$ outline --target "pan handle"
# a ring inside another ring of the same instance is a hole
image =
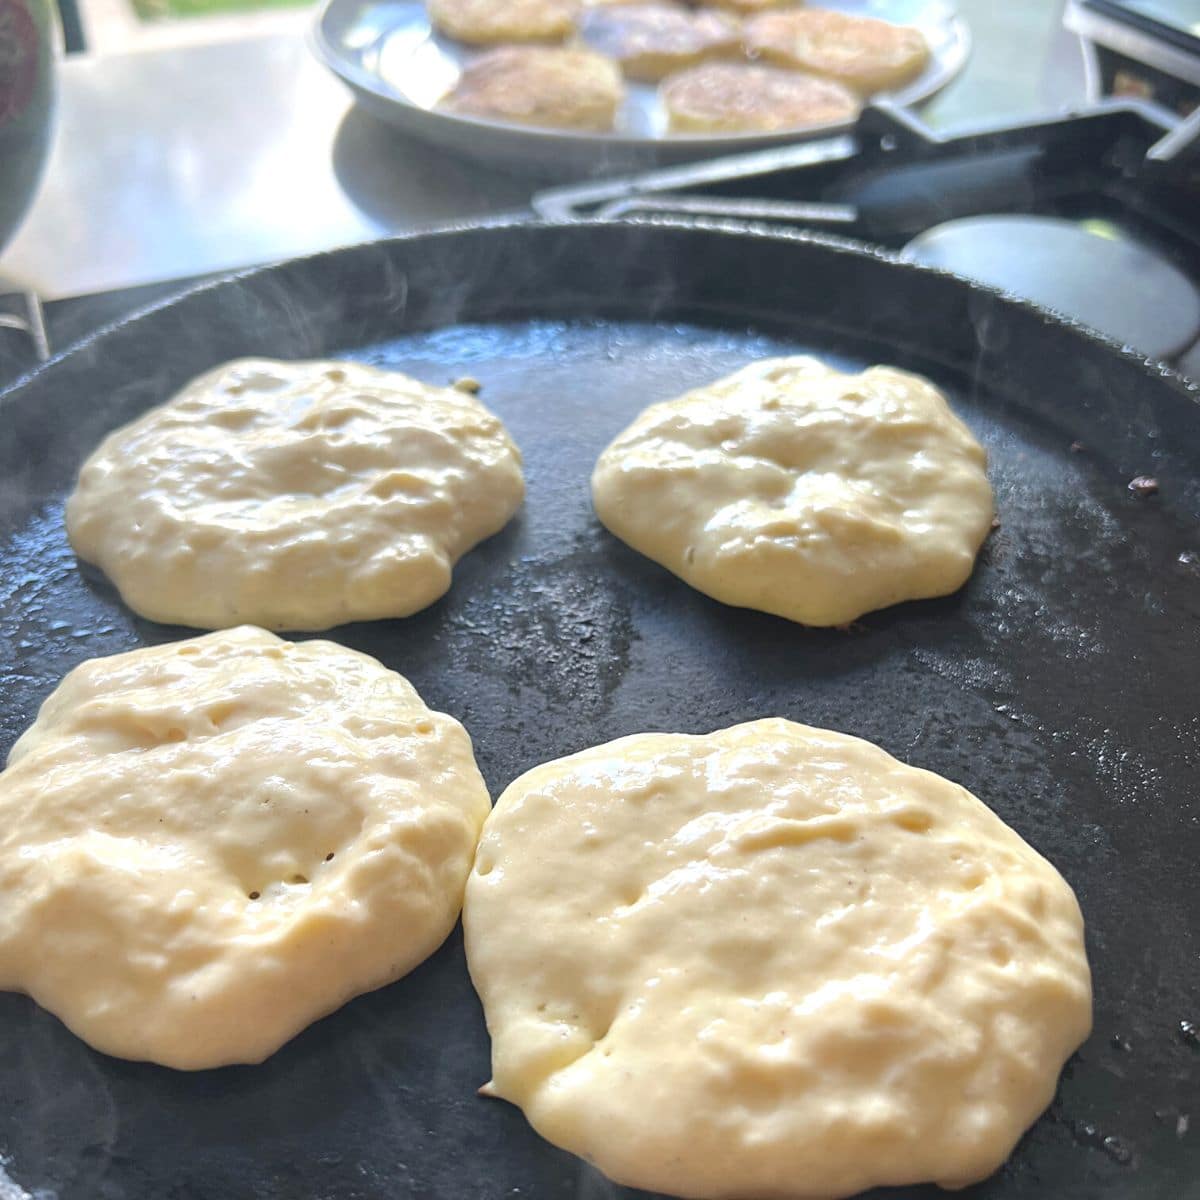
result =
[[[806,169],[813,168],[826,176],[839,169],[843,177],[887,174],[899,167],[917,167],[959,162],[976,164],[1003,156],[1042,156],[1051,161],[1060,156],[1067,162],[1108,160],[1118,147],[1128,147],[1130,172],[1166,164],[1146,158],[1146,148],[1157,140],[1160,156],[1189,141],[1169,113],[1141,102],[1106,101],[1077,113],[1016,125],[985,125],[942,133],[935,131],[906,109],[880,99],[863,110],[853,134],[803,142],[595,182],[562,186],[537,193],[532,199],[533,210],[544,219],[558,221],[639,211],[702,212],[706,215],[762,215],[732,212],[733,198],[712,194],[712,188],[735,181],[744,189],[752,179],[792,179],[795,193],[803,192]],[[808,202],[798,196],[796,210],[773,211],[770,218],[841,227],[852,223],[847,206]],[[658,201],[666,195],[705,199],[703,209],[667,207]]]
[[[697,195],[685,195],[667,192],[653,195],[635,195],[611,201],[596,211],[596,218],[612,219],[636,213],[663,213],[744,220],[784,221],[807,225],[852,226],[859,218],[858,210],[851,205],[780,201],[753,198],[747,199]]]
[[[1147,163],[1162,165],[1168,164],[1186,166],[1200,162],[1200,106],[1152,146],[1146,154]]]

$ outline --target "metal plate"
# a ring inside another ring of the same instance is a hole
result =
[[[613,134],[600,134],[524,126],[441,111],[436,106],[457,81],[463,64],[480,52],[433,33],[420,0],[327,0],[314,26],[313,43],[317,55],[352,88],[361,103],[377,115],[416,136],[469,156],[508,167],[585,174],[696,159],[846,132],[853,123],[839,122],[768,134],[691,135],[667,133],[666,118],[654,85],[628,83],[628,96]],[[911,84],[887,97],[909,106],[930,98],[952,80],[965,65],[970,49],[969,31],[948,0],[832,0],[825,6],[920,27],[934,52],[928,69]]]
[[[515,522],[460,563],[450,595],[414,619],[343,627],[334,635],[408,675],[429,703],[464,720],[493,793],[532,765],[608,738],[653,728],[699,732],[774,713],[858,734],[970,788],[1060,867],[1081,898],[1096,983],[1096,1032],[1067,1068],[1056,1100],[997,1177],[962,1196],[1000,1200],[1183,1200],[1200,1177],[1200,1047],[1180,1022],[1200,1021],[1196,981],[1200,961],[1197,635],[1200,630],[1200,413],[1196,388],[1044,314],[937,272],[815,238],[667,224],[494,228],[419,237],[304,260],[214,286],[100,335],[0,398],[0,754],[6,750],[61,674],[84,659],[182,635],[132,616],[107,585],[80,574],[63,534],[62,503],[80,461],[100,437],[216,362],[252,352],[289,357],[334,353],[399,367],[431,382],[470,372],[525,451],[529,501]],[[352,1002],[258,1066],[187,1075],[96,1055],[25,997],[0,995],[0,1151],[17,1181],[67,1200],[384,1200],[388,1198],[598,1200],[616,1195],[591,1169],[538,1139],[513,1107],[474,1094],[488,1075],[488,1041],[457,936],[398,984]],[[641,406],[728,371],[752,356],[803,350],[847,364],[887,361],[929,373],[988,447],[1003,524],[961,594],[873,613],[852,632],[808,629],[708,600],[604,533],[591,512],[587,479],[596,454]],[[1157,477],[1159,494],[1139,499],[1126,486],[1139,473]],[[934,1200],[932,1189],[905,1189],[896,1200]]]
[[[950,270],[1072,316],[1088,326],[1161,360],[1173,359],[1191,346],[1200,334],[1200,290],[1167,256],[1127,233],[1118,223],[1096,219],[1080,220],[1022,214],[994,214],[950,220],[922,232],[900,251],[904,259]]]

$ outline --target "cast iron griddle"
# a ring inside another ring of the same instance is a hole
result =
[[[853,733],[966,785],[1051,859],[1079,892],[1096,982],[1096,1032],[1066,1070],[1056,1102],[997,1177],[963,1195],[999,1200],[1176,1200],[1200,1195],[1200,1049],[1188,1023],[1200,1020],[1200,833],[1196,775],[1200,722],[1200,406],[1182,381],[1044,315],[954,279],[830,241],[658,223],[486,229],[420,237],[300,261],[213,286],[102,334],[9,392],[0,403],[0,752],[5,751],[61,675],[81,660],[183,635],[132,616],[106,584],[80,574],[62,531],[62,500],[80,460],[103,435],[215,363],[239,355],[349,355],[439,382],[472,373],[525,452],[529,500],[516,522],[462,562],[448,597],[414,619],[344,627],[333,635],[405,673],[429,702],[466,722],[492,793],[534,764],[613,737],[654,728],[698,732],[773,713]],[[562,1200],[616,1195],[594,1171],[534,1136],[517,1110],[474,1094],[488,1076],[488,1043],[457,935],[420,970],[312,1027],[262,1066],[188,1075],[99,1056],[23,997],[0,996],[0,1146],[15,1180],[69,1200],[371,1200],[402,1197]],[[591,512],[587,479],[598,451],[642,406],[723,374],[755,356],[805,350],[851,365],[885,360],[930,374],[989,448],[1002,522],[962,594],[873,614],[849,632],[811,630],[709,601],[605,534]],[[1160,493],[1139,499],[1126,486],[1137,474],[1157,477]]]

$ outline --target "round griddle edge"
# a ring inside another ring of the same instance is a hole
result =
[[[1195,982],[1200,952],[1200,813],[1195,781],[1200,729],[1200,391],[1168,370],[1031,305],[865,247],[825,237],[720,223],[652,221],[558,225],[502,224],[419,234],[264,268],[201,287],[94,335],[0,395],[0,755],[64,672],[86,658],[187,635],[131,615],[104,581],[80,572],[62,531],[62,503],[81,461],[102,437],[218,361],[241,355],[363,357],[438,383],[473,374],[525,453],[530,496],[514,524],[461,561],[449,596],[410,620],[341,627],[330,635],[406,673],[429,703],[465,721],[493,795],[528,766],[601,740],[655,727],[695,732],[774,713],[856,734],[969,787],[1060,868],[1081,898],[1095,976],[1097,1029],[1065,1071],[1056,1099],[996,1177],[962,1194],[989,1200],[1179,1200],[1200,1176],[1200,1052],[1186,1022],[1200,1022]],[[317,1023],[261,1066],[185,1075],[95,1054],[24,996],[0,995],[0,1155],[18,1183],[72,1200],[381,1200],[394,1197],[551,1200],[615,1195],[595,1172],[534,1136],[516,1109],[475,1096],[488,1071],[488,1044],[457,934],[417,972]],[[811,630],[711,602],[607,536],[592,516],[586,480],[598,450],[641,408],[763,354],[817,352],[848,366],[883,360],[933,377],[988,448],[1002,522],[961,594],[872,614],[851,631]],[[1134,476],[1157,479],[1157,495],[1130,492]],[[933,1188],[896,1192],[897,1200],[932,1200]]]

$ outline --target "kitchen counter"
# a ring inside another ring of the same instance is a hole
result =
[[[451,157],[403,136],[355,108],[347,89],[316,61],[306,42],[308,13],[282,31],[244,40],[69,59],[61,67],[61,106],[57,139],[40,195],[26,224],[0,262],[0,276],[49,300],[226,271],[438,224],[469,220],[524,208],[535,183]],[[1047,111],[1084,98],[1084,81],[1078,43],[1059,26],[1059,5],[1033,0],[996,5],[990,0],[958,0],[974,34],[975,50],[964,74],[924,110],[934,125]]]

